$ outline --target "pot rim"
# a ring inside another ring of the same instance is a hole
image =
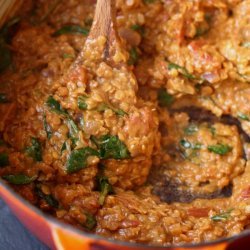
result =
[[[161,246],[147,244],[127,242],[112,239],[92,233],[85,232],[80,230],[69,224],[60,221],[54,217],[50,215],[45,213],[30,203],[12,189],[9,185],[5,183],[5,181],[0,178],[0,185],[9,192],[22,203],[31,210],[40,216],[42,216],[47,221],[59,227],[72,232],[77,235],[87,237],[96,240],[107,241],[113,244],[128,247],[138,247],[148,249],[153,247],[155,249],[170,249],[174,247],[191,248],[205,247],[218,244],[220,243],[231,242],[238,239],[243,237],[250,236],[250,229],[245,230],[239,234],[229,237],[207,242],[197,243],[190,243],[181,245],[177,245]]]

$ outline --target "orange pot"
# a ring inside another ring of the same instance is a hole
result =
[[[168,247],[154,247],[146,245],[121,242],[107,239],[103,237],[93,234],[81,231],[69,225],[63,223],[50,216],[45,214],[37,208],[33,206],[12,190],[4,181],[0,180],[0,196],[9,206],[18,219],[40,240],[52,249],[67,250],[103,250],[107,249],[118,250],[145,249],[161,249],[182,250],[186,249],[207,250],[242,250],[250,248],[250,231],[247,230],[236,236],[229,238],[224,238],[213,242],[198,244],[190,244],[179,247],[172,246]]]
[[[104,250],[108,249],[117,250],[146,249],[161,249],[182,250],[186,249],[207,250],[239,250],[250,249],[250,230],[244,231],[240,235],[229,238],[221,239],[213,242],[198,244],[190,244],[179,247],[172,246],[168,247],[155,247],[139,244],[128,243],[112,240],[93,234],[81,231],[69,225],[63,223],[50,216],[45,214],[37,208],[33,206],[16,193],[0,179],[0,196],[8,205],[19,220],[40,240],[52,249],[67,250]],[[13,16],[21,4],[23,0],[0,0],[0,28],[6,20]]]

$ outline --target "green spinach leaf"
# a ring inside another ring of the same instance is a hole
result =
[[[138,62],[139,58],[139,57],[137,49],[138,48],[132,47],[130,51],[129,52],[130,57],[129,55],[128,65],[134,65]]]
[[[230,152],[232,151],[232,147],[228,145],[224,144],[217,144],[215,145],[211,145],[207,147],[209,151],[220,155],[225,155]]]
[[[63,115],[64,115],[68,116],[68,112],[64,109],[62,108],[60,103],[51,96],[49,96],[46,102],[46,104],[51,110],[52,111],[58,114]]]
[[[77,149],[73,151],[72,152],[69,157],[67,161],[66,166],[67,173],[71,174],[80,170],[87,167],[87,160],[89,156],[98,156],[99,158],[99,153],[95,150],[94,149],[89,147],[84,147],[86,148]]]
[[[16,185],[23,185],[28,184],[34,181],[37,177],[30,177],[26,175],[22,174],[18,174],[14,175],[5,175],[1,177],[6,180],[10,183]]]
[[[65,141],[62,145],[61,150],[61,155],[67,148],[67,142]]]
[[[0,153],[0,168],[5,167],[9,165],[9,157],[7,153]]]
[[[74,55],[65,53],[62,55],[64,59],[71,58],[69,59],[73,59],[76,57]]]
[[[85,212],[86,220],[84,226],[86,229],[91,230],[92,230],[96,227],[97,223],[95,216],[89,213],[90,212]]]
[[[46,134],[48,139],[50,139],[52,135],[52,130],[48,123],[47,124],[46,115],[44,115],[43,118],[43,123]]]
[[[50,95],[46,102],[47,106],[49,107],[51,111],[57,113],[55,114],[63,115],[66,119],[67,124],[69,129],[69,137],[73,140],[71,141],[75,142],[78,140],[78,136],[79,130],[77,126],[72,118],[67,111],[63,108],[62,108],[61,104],[57,101],[51,96]]]
[[[40,187],[38,186],[36,186],[35,191],[38,196],[45,201],[48,205],[52,207],[57,208],[59,207],[59,203],[51,194],[47,194],[43,193]]]
[[[246,48],[250,48],[250,42],[245,42],[241,44],[241,46]]]
[[[0,38],[0,56],[1,54],[0,61],[0,73],[6,70],[12,63],[12,56],[11,51],[6,43]]]
[[[85,36],[87,36],[89,33],[89,29],[86,28],[79,25],[68,25],[64,26],[55,32],[54,31],[53,36],[59,36],[65,34],[81,34]]]
[[[198,156],[198,149],[199,151],[202,147],[202,144],[200,143],[192,143],[186,139],[181,139],[179,142],[179,143],[181,146],[181,155],[185,158],[183,159],[188,159],[192,161],[194,160],[194,158]]]
[[[87,110],[88,106],[86,102],[86,99],[89,97],[83,96],[79,96],[78,99],[78,108],[82,110]]]
[[[211,217],[211,221],[212,220],[217,222],[218,221],[225,221],[229,219],[231,215],[231,212],[234,210],[232,209],[231,209],[226,212],[221,213],[217,215]]]
[[[108,109],[111,109],[115,114],[119,116],[123,116],[128,115],[126,112],[121,109],[117,109],[113,107],[112,106],[105,103],[100,104],[97,108],[97,109],[99,112],[103,112]]]
[[[0,93],[0,103],[8,103],[8,99],[6,94],[4,93]],[[1,54],[0,53],[0,55],[1,55]]]
[[[119,136],[113,136],[108,134],[103,136],[102,136],[99,138],[97,138],[93,136],[90,138],[95,144],[98,148],[100,152],[100,158],[103,159],[125,159],[130,158],[130,153],[127,148],[127,147],[124,142],[121,141],[118,137]]]
[[[203,144],[197,143],[193,144],[189,142],[189,141],[185,139],[181,139],[180,142],[179,142],[182,147],[187,149],[189,148],[197,150],[197,149],[201,149],[202,145]]]
[[[168,65],[168,69],[170,70],[174,69],[179,70],[177,71],[181,73],[179,74],[181,74],[186,78],[190,80],[195,80],[199,79],[195,76],[189,73],[187,69],[186,68],[170,62]]]
[[[26,148],[25,153],[26,151],[27,155],[34,159],[34,160],[38,162],[42,161],[42,147],[38,139],[33,137],[31,139],[31,144],[30,146]]]
[[[245,121],[250,121],[250,117],[245,114],[241,113],[238,113],[238,118]]]
[[[209,30],[208,28],[200,27],[199,26],[196,30],[195,38],[197,38],[206,34]]]
[[[213,136],[217,135],[216,134],[216,128],[215,127],[211,127],[209,128],[212,135]]]
[[[145,34],[145,28],[142,26],[138,24],[134,24],[136,25],[132,25],[131,28],[132,30],[136,31],[142,35],[140,36],[144,36]]]
[[[182,147],[188,149],[188,148],[192,148],[192,145],[188,140],[182,139],[181,138],[180,142],[179,142]]]
[[[146,4],[151,4],[155,2],[157,0],[144,0],[142,1]]]
[[[103,176],[98,176],[98,190],[100,191],[99,202],[100,205],[103,205],[106,197],[108,194],[113,193],[113,189],[110,183],[109,182],[107,177]]]
[[[79,130],[77,126],[73,120],[74,119],[68,118],[67,122],[68,124],[68,126],[70,130],[69,134],[70,132],[70,137],[75,137],[73,138],[77,137],[77,136],[79,132]]]
[[[171,105],[174,101],[174,97],[167,92],[164,88],[162,88],[158,90],[158,102],[161,107],[167,107],[171,106]]]
[[[190,124],[189,126],[184,129],[184,133],[187,135],[191,135],[195,134],[199,130],[197,125],[195,124]]]

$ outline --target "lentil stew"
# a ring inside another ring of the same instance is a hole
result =
[[[95,8],[95,0],[37,0],[27,0],[15,17],[0,30],[0,176],[18,193],[34,205],[57,218],[82,230],[118,240],[162,246],[177,244],[206,242],[238,234],[250,228],[250,14],[250,0],[212,0],[208,1],[156,0],[117,0],[117,29],[125,50],[116,50],[113,57],[120,66],[115,68],[111,63],[103,61],[102,54],[106,41],[105,36],[85,43],[91,27]]]

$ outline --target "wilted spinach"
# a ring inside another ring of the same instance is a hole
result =
[[[27,147],[25,151],[27,154],[29,156],[34,159],[34,160],[39,162],[42,161],[42,148],[41,144],[37,138],[32,137],[31,140],[31,145]]]
[[[81,34],[85,36],[87,36],[89,33],[89,29],[81,26],[79,25],[67,25],[60,28],[60,29],[53,33],[53,36],[59,36],[65,34]]]
[[[230,152],[232,151],[232,147],[226,144],[218,144],[214,145],[211,145],[207,147],[209,151],[220,155],[225,155]]]
[[[9,157],[7,153],[0,153],[0,168],[5,167],[9,165]]]
[[[109,182],[107,177],[103,176],[99,176],[97,177],[98,185],[98,190],[100,191],[99,202],[100,205],[103,205],[106,197],[107,195],[113,192],[113,190],[112,186]]]
[[[1,177],[6,180],[10,183],[16,185],[23,185],[28,184],[34,181],[37,177],[30,177],[26,175],[22,174],[18,174],[14,175],[5,175]]]
[[[35,189],[36,194],[42,199],[50,206],[56,208],[60,207],[59,206],[59,205],[58,201],[50,194],[47,194],[43,193],[43,192],[38,184]]]
[[[84,147],[86,148],[77,149],[71,152],[71,153],[67,161],[66,166],[67,173],[73,173],[78,171],[82,169],[87,167],[87,160],[89,156],[98,156],[99,158],[99,153],[95,150],[94,149],[89,147]]]
[[[115,136],[107,134],[107,135],[102,136],[99,138],[94,137],[96,136],[91,136],[91,138],[90,138],[95,145],[96,145],[99,150],[101,159],[125,159],[130,158],[130,153],[127,148],[127,147],[124,142],[121,141],[118,137],[119,136]]]

